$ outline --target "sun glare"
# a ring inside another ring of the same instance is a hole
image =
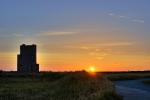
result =
[[[95,66],[90,66],[88,70],[89,75],[94,76],[96,75],[96,71]]]
[[[94,73],[95,71],[95,67],[93,66],[92,65],[89,69],[89,73],[90,72]]]

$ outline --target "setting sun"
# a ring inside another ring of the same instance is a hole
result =
[[[95,68],[96,67],[92,66],[89,68],[89,72],[95,72]]]

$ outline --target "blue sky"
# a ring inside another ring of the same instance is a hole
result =
[[[83,24],[88,22],[90,23],[91,22],[98,25],[102,23],[109,24],[121,25],[123,27],[128,27],[132,26],[134,28],[139,25],[131,24],[129,20],[125,20],[113,18],[108,18],[111,17],[106,15],[109,13],[113,13],[117,15],[115,16],[123,16],[130,17],[130,19],[145,20],[146,23],[140,27],[149,28],[145,26],[149,23],[149,5],[150,1],[146,0],[126,0],[124,1],[116,0],[85,0],[42,0],[1,0],[0,2],[0,11],[1,15],[0,18],[1,24],[0,24],[2,33],[3,32],[10,33],[6,28],[14,32],[35,31],[35,28],[37,31],[46,30],[55,30],[59,28],[65,28],[77,26],[77,25],[82,23]]]
[[[122,56],[132,55],[138,58],[144,55],[146,56],[142,57],[145,59],[150,56],[149,50],[150,50],[149,44],[150,32],[150,15],[149,10],[150,12],[150,0],[88,0],[0,0],[0,53],[14,53],[18,52],[18,48],[20,44],[25,43],[30,44],[34,43],[38,45],[40,54],[46,54],[44,53],[52,54],[58,54],[52,57],[52,59],[58,56],[64,55],[70,53],[76,53],[82,57],[81,50],[76,49],[82,46],[84,48],[88,47],[102,49],[107,48],[102,46],[110,46],[106,49],[112,49],[109,53],[113,55],[121,51]],[[148,65],[148,61],[145,62],[143,61],[136,66],[143,66]],[[55,65],[54,61],[46,65]],[[58,59],[57,63],[62,64],[62,62]],[[9,66],[11,65],[15,66],[15,64],[10,63]],[[7,57],[11,62],[12,58]],[[4,62],[1,59],[0,62]],[[105,54],[107,52],[104,50]],[[65,59],[64,57],[60,59]],[[113,46],[120,46],[116,47]]]

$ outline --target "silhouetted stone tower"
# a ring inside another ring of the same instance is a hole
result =
[[[39,64],[36,63],[36,45],[32,44],[34,45],[28,45],[22,44],[20,47],[20,54],[17,55],[17,71],[19,72],[23,72],[27,73],[25,72],[29,73],[32,72],[30,73],[35,72],[39,72]]]

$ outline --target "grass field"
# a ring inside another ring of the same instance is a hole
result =
[[[122,98],[116,94],[115,88],[113,84],[106,78],[102,75],[101,74],[97,75],[91,75],[88,73],[84,72],[80,72],[60,73],[56,73],[51,72],[47,73],[31,74],[27,74],[7,73],[1,73],[0,76],[0,100],[122,100]]]

